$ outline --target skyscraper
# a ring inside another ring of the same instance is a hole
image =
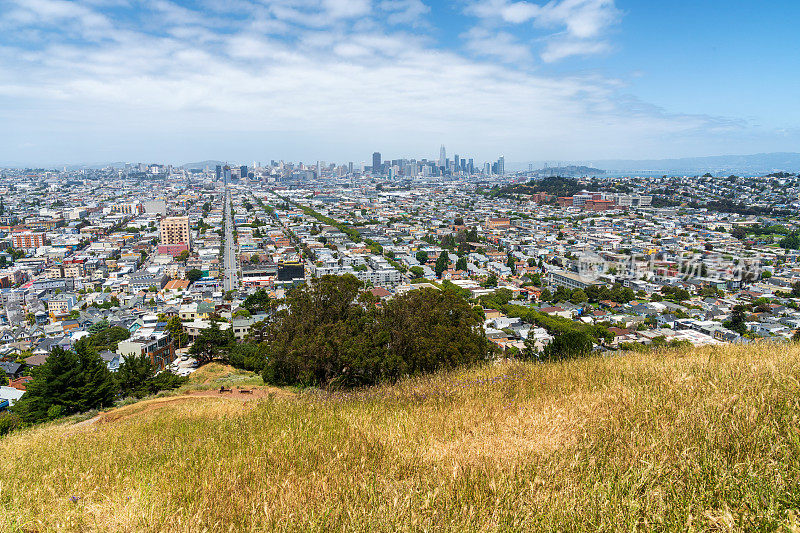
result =
[[[441,144],[440,150],[440,154],[438,164],[439,167],[445,168],[447,163],[446,158],[446,153],[445,146]]]
[[[215,174],[216,172],[216,181],[218,181],[222,179],[222,165],[216,165]]]
[[[374,152],[372,156],[372,169],[373,173],[377,173],[381,171],[381,153],[379,152]]]
[[[240,179],[245,180],[248,178],[248,168],[245,164],[240,167]]]
[[[504,176],[504,156],[500,156],[497,162],[497,175],[502,176]]]

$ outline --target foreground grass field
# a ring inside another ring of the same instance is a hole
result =
[[[601,358],[555,364],[500,365],[418,379],[352,394],[311,393],[271,395],[249,401],[189,394],[149,400],[107,413],[89,424],[55,424],[18,433],[0,440],[0,531],[317,531],[482,530],[486,531],[793,530],[800,503],[800,345],[759,345]],[[225,378],[216,368],[205,381]]]

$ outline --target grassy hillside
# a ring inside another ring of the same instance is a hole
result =
[[[186,531],[347,530],[370,531],[427,530],[541,531],[702,530],[709,529],[772,530],[792,527],[800,501],[800,346],[767,344],[648,355],[630,355],[553,364],[500,365],[419,379],[352,394],[298,393],[266,390],[249,402],[241,395],[220,398],[205,390],[133,404],[80,424],[56,424],[21,432],[0,441],[0,531]],[[205,373],[199,388],[213,386],[225,374],[217,369]]]

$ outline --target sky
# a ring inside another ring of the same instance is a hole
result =
[[[374,150],[386,157],[438,158],[439,146],[482,162],[504,155],[507,161],[639,159],[788,151],[800,151],[800,31],[800,1],[672,0],[196,0],[179,2],[168,0],[0,0],[0,164],[38,165],[121,161],[182,163],[214,159],[241,162],[279,160],[369,161]]]

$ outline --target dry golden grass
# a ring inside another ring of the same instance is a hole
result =
[[[232,375],[239,373],[234,367],[224,364],[216,362],[212,362],[200,367],[196,371],[189,375],[188,382],[191,385],[201,385],[210,384],[216,381],[227,378]],[[242,371],[241,374],[252,375],[252,373]]]
[[[17,433],[0,441],[0,531],[431,531],[791,530],[800,504],[800,346],[763,344],[602,358],[553,364],[499,365],[408,380],[395,385],[343,394],[309,393],[244,402],[228,398],[181,396],[146,401],[101,415],[105,422],[81,425],[53,424]]]

